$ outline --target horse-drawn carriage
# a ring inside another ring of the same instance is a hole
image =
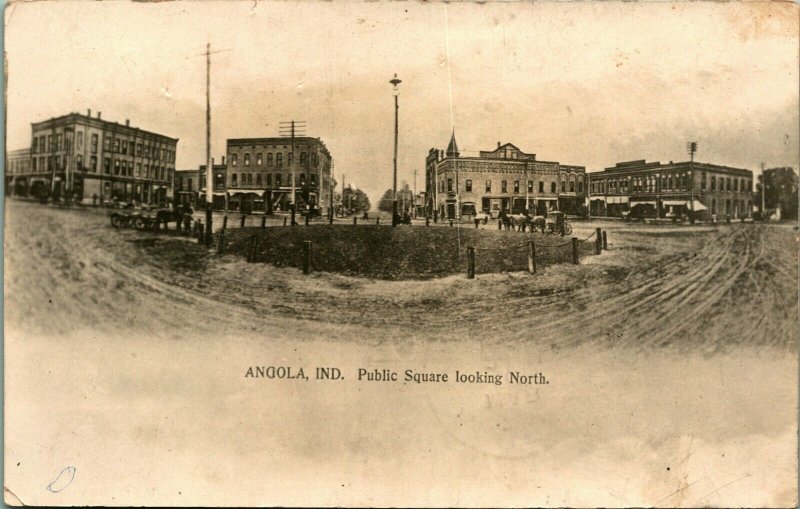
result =
[[[164,225],[164,229],[169,230],[168,224],[171,222],[176,222],[176,229],[181,230],[182,226],[185,226],[188,232],[189,224],[192,219],[192,210],[189,208],[180,207],[176,209],[164,208],[150,208],[144,207],[139,209],[130,209],[116,210],[110,213],[110,217],[111,225],[116,228],[134,228],[138,230],[148,230],[159,231],[162,223]]]
[[[508,230],[515,230],[524,231],[529,228],[532,232],[539,228],[544,233],[568,235],[572,234],[572,226],[566,221],[564,212],[559,211],[551,211],[547,217],[541,216],[531,216],[524,214],[501,214],[500,220],[504,228]]]

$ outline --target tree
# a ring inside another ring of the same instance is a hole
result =
[[[755,199],[755,203],[760,209],[762,201],[761,195],[763,182],[766,181],[766,188],[764,196],[764,203],[767,211],[773,211],[779,207],[781,210],[781,217],[785,219],[796,219],[798,211],[798,176],[791,167],[785,167],[783,168],[774,168],[765,170],[763,175],[759,177],[759,181],[756,186]]]
[[[349,187],[342,192],[342,204],[343,210],[348,211],[351,213],[358,213],[370,210],[371,206],[369,199],[365,193],[362,190]]]
[[[406,183],[397,193],[398,213],[402,214],[406,211],[410,211],[413,199],[413,192]],[[381,198],[378,207],[380,211],[392,213],[393,190],[388,188]]]

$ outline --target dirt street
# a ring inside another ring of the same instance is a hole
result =
[[[410,491],[429,495],[407,501],[406,505],[489,505],[500,496],[510,504],[525,505],[690,506],[723,504],[733,496],[749,505],[791,505],[796,495],[797,245],[792,227],[745,224],[687,227],[631,225],[599,220],[576,224],[575,236],[584,237],[598,226],[608,230],[609,250],[582,263],[549,266],[533,276],[523,273],[483,274],[471,282],[460,275],[426,281],[378,281],[249,263],[234,255],[217,256],[191,239],[111,228],[103,211],[63,209],[7,200],[5,226],[6,440],[32,444],[27,450],[6,450],[6,484],[25,504],[88,503],[113,490],[120,504],[164,503],[212,505],[223,497],[214,491],[214,479],[241,480],[241,504],[290,504],[299,493],[314,493],[316,504],[385,504]],[[359,368],[505,373],[504,385],[358,383],[354,373]],[[244,379],[245,370],[255,365],[340,367],[346,379],[335,383]],[[76,466],[74,486],[54,496],[35,472],[53,470],[53,478],[66,466]],[[508,384],[508,371],[546,374],[550,384],[525,388]],[[575,484],[583,487],[576,501]]]

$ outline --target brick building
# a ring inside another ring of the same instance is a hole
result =
[[[527,209],[536,215],[546,215],[548,210],[560,210],[570,214],[582,213],[586,195],[586,175],[584,166],[563,165],[557,162],[537,160],[536,155],[523,152],[511,143],[500,144],[492,151],[480,151],[477,157],[462,157],[453,134],[446,150],[431,149],[426,159],[426,194],[429,210],[436,210],[441,218],[456,219],[484,211],[495,217],[503,210],[517,214]]]
[[[23,195],[37,195],[49,194],[56,199],[67,197],[77,201],[91,202],[95,196],[100,201],[116,200],[143,203],[165,203],[171,196],[177,139],[131,126],[127,119],[124,124],[102,120],[100,112],[93,118],[90,109],[87,114],[73,113],[32,124],[32,140],[30,148],[30,162],[27,173],[15,175],[15,188]]]
[[[227,208],[244,212],[261,211],[268,213],[290,210],[292,181],[292,174],[295,174],[295,197],[298,210],[308,207],[328,209],[330,202],[332,158],[324,143],[318,138],[308,137],[294,137],[294,144],[289,137],[227,139],[227,171],[226,176]]]
[[[206,165],[200,165],[198,169],[176,170],[175,175],[174,190],[176,203],[190,205],[194,208],[204,209],[206,202]],[[222,156],[222,164],[215,164],[212,158],[212,165],[214,173],[213,198],[213,209],[218,210],[225,210],[227,193],[226,184],[226,173],[225,156]]]
[[[749,170],[698,162],[661,163],[639,160],[619,163],[600,172],[589,173],[590,214],[594,216],[619,216],[629,212],[632,216],[659,218],[687,216],[692,209],[691,202],[693,197],[696,217],[709,219],[713,216],[723,218],[729,215],[732,219],[751,216],[753,201],[753,173]]]
[[[30,169],[30,149],[19,149],[6,152],[5,173],[5,194],[14,196],[25,193],[28,180],[31,174]]]

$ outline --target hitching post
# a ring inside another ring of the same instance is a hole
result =
[[[357,217],[353,217],[353,225],[357,225]]]
[[[243,213],[240,220],[240,228],[244,228],[245,226],[245,216]]]
[[[283,226],[287,226],[287,217],[284,217],[283,220]]]
[[[225,230],[227,226],[227,222],[228,218],[229,217],[225,216],[224,215],[223,220],[222,230]]]
[[[604,231],[602,231],[602,242],[603,250],[607,250],[607,233],[604,229]]]
[[[467,279],[474,279],[475,275],[475,254],[474,247],[467,247]]]
[[[595,254],[600,254],[602,247],[602,233],[601,228],[596,228],[595,252]]]
[[[535,244],[534,240],[530,240],[527,244],[528,252],[528,270],[530,274],[535,274],[537,269],[536,265],[535,250]]]
[[[304,221],[305,226],[309,226],[309,219],[310,213],[306,215]]]
[[[311,263],[312,241],[304,241],[304,247],[303,270],[303,274],[309,274],[310,270]]]
[[[380,217],[377,217],[376,220],[376,225],[379,226],[380,224]]]
[[[572,247],[572,253],[573,263],[575,264],[579,264],[579,242],[577,238],[578,237],[572,237],[571,241]]]
[[[261,222],[261,229],[264,229],[266,226],[266,215],[262,217]]]

